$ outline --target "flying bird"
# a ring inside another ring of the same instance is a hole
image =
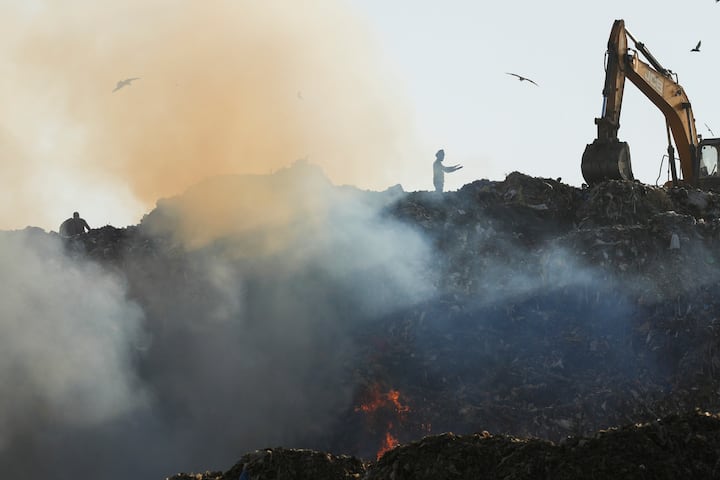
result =
[[[691,48],[691,52],[698,52],[700,51],[701,41],[698,41],[697,45],[692,49]]]
[[[134,81],[140,79],[140,77],[135,77],[131,78],[127,78],[123,80],[118,81],[114,90],[112,90],[113,93],[118,90],[124,87],[124,86],[128,86],[132,84],[130,83]]]
[[[708,123],[704,123],[705,126],[711,135],[714,137],[714,133],[713,132],[707,124]],[[716,1],[720,1],[720,0],[716,0]]]
[[[539,86],[536,82],[531,79],[514,73],[506,72],[506,74],[517,77],[519,81],[527,81],[537,86]]]

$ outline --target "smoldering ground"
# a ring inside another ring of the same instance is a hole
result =
[[[54,280],[63,286],[63,302],[46,294],[47,282],[21,282],[16,285],[24,297],[33,296],[43,305],[67,304],[83,322],[79,328],[50,309],[37,319],[33,309],[15,308],[23,317],[4,326],[18,329],[37,348],[17,352],[18,361],[35,364],[44,358],[37,351],[82,352],[82,362],[58,354],[51,366],[83,379],[101,377],[71,398],[84,408],[75,415],[60,395],[40,381],[28,385],[25,396],[43,398],[56,407],[39,416],[34,405],[9,392],[7,418],[18,418],[18,405],[24,405],[23,421],[10,430],[0,458],[7,471],[19,474],[37,459],[43,458],[35,473],[73,479],[79,471],[104,478],[120,478],[130,474],[149,478],[230,463],[246,451],[271,445],[323,448],[329,428],[342,412],[352,406],[353,386],[348,381],[354,349],[350,333],[364,323],[433,296],[428,263],[432,254],[427,241],[413,230],[381,215],[381,206],[394,199],[394,193],[373,193],[334,186],[312,166],[299,165],[270,177],[225,177],[207,181],[187,193],[219,191],[227,207],[218,213],[211,202],[189,214],[183,197],[166,200],[145,219],[141,228],[163,247],[136,250],[108,271],[58,248],[26,246],[25,253],[40,275],[46,261],[57,265]],[[81,332],[105,325],[122,329],[109,346]],[[127,360],[113,369],[97,371],[84,365],[104,364],[106,355]],[[276,191],[266,217],[248,214],[258,208],[257,198],[266,198]],[[202,222],[211,212],[228,216],[226,230]],[[109,313],[87,307],[96,294],[117,308]],[[45,323],[56,326],[50,337],[35,334]],[[202,237],[190,236],[186,226],[195,224]],[[101,409],[106,395],[117,410]],[[128,286],[106,292],[105,282]],[[86,419],[83,413],[95,410],[105,414]],[[50,245],[60,239],[39,234]],[[251,182],[255,195],[245,196]],[[14,264],[8,275],[21,267]]]
[[[223,218],[204,197],[180,209],[174,233],[192,253],[183,261],[128,262],[127,272],[106,273],[91,264],[76,265],[62,252],[28,245],[7,251],[6,281],[43,314],[8,307],[2,328],[20,328],[34,349],[21,349],[7,367],[18,388],[7,396],[2,463],[6,471],[24,475],[31,464],[37,476],[74,477],[77,469],[102,477],[165,475],[176,469],[198,469],[231,461],[241,451],[267,443],[290,443],[304,431],[321,429],[326,418],[347,399],[336,375],[342,365],[345,325],[429,291],[418,273],[426,257],[424,241],[391,224],[380,224],[366,208],[316,209],[310,196],[302,218],[289,214],[288,197],[244,196],[245,210]],[[1,183],[8,200],[0,211],[0,223],[5,229],[36,225],[51,229],[76,209],[94,226],[149,209],[158,198],[173,196],[204,178],[226,173],[269,173],[305,156],[322,165],[335,182],[372,186],[396,183],[407,155],[408,115],[388,73],[378,62],[368,35],[342,3],[320,0],[295,5],[290,2],[127,2],[101,5],[91,2],[1,2],[0,16],[7,40],[2,46],[2,97],[0,161],[8,167]],[[12,273],[24,267],[12,261],[28,257],[42,281],[15,283]],[[120,334],[87,338],[82,332],[96,323],[120,326]],[[54,309],[79,299],[77,322],[68,321]],[[348,221],[326,236],[327,212]],[[112,92],[118,79],[140,77],[134,84]],[[57,267],[57,275],[41,276],[46,260]],[[107,302],[106,309],[86,304],[96,294]],[[35,333],[46,324],[53,326],[48,337]],[[215,250],[229,236],[232,249]],[[244,232],[243,241],[227,234]],[[52,374],[47,363],[65,375]]]
[[[427,200],[421,195],[410,195],[406,203],[393,210],[433,236],[436,249],[433,264],[438,273],[441,295],[428,302],[379,321],[375,329],[389,335],[380,344],[401,345],[387,352],[378,350],[367,353],[375,360],[367,365],[367,378],[378,377],[406,394],[409,404],[418,396],[416,426],[431,423],[441,431],[472,432],[484,428],[490,431],[558,439],[568,434],[568,418],[579,419],[575,433],[587,433],[622,422],[629,411],[641,412],[659,398],[667,405],[682,405],[673,386],[692,384],[687,378],[713,366],[702,366],[702,355],[680,349],[687,324],[705,325],[712,330],[714,301],[704,292],[717,282],[716,258],[711,249],[714,227],[687,225],[662,226],[654,221],[648,226],[578,229],[550,206],[549,215],[521,204],[515,209],[489,202],[488,208],[477,208],[476,196],[447,195],[441,205]],[[683,231],[682,252],[668,250],[672,230]],[[702,399],[699,408],[714,409],[716,404]],[[401,441],[408,441],[423,432],[419,427]],[[440,416],[426,410],[435,406],[444,412]],[[700,367],[683,371],[682,364]],[[602,211],[604,205],[585,205]],[[686,218],[672,213],[669,220]],[[693,279],[679,285],[677,278]]]
[[[386,321],[413,321],[421,310],[414,354],[396,368],[404,374],[392,386],[401,388],[422,375],[437,382],[422,395],[441,395],[440,400],[456,399],[455,386],[479,385],[480,395],[508,394],[524,377],[504,374],[530,364],[540,384],[544,370],[559,371],[584,381],[563,383],[564,389],[546,389],[541,401],[573,406],[576,398],[596,397],[603,384],[587,381],[588,373],[622,372],[617,377],[631,383],[641,368],[653,367],[650,360],[630,368],[628,318],[633,315],[633,279],[623,284],[605,270],[584,263],[569,249],[549,245],[541,251],[523,246],[514,234],[479,216],[476,222],[440,223],[444,241],[423,233],[419,223],[397,221],[385,207],[407,197],[400,191],[370,192],[332,185],[316,167],[301,163],[270,176],[226,176],[207,180],[178,197],[165,199],[143,221],[133,242],[101,267],[57,246],[57,238],[43,233],[8,244],[4,284],[17,285],[11,298],[28,298],[21,308],[10,309],[22,319],[5,323],[8,339],[17,328],[34,350],[1,349],[18,355],[1,359],[4,366],[33,365],[46,358],[36,352],[57,352],[38,371],[56,368],[68,374],[61,386],[81,380],[68,399],[40,380],[5,398],[7,433],[0,458],[7,473],[21,475],[31,463],[37,476],[76,477],[77,473],[111,479],[134,475],[157,479],[175,472],[227,467],[247,451],[268,446],[331,448],[330,432],[353,404],[358,359],[355,331],[366,328],[384,335]],[[548,346],[569,330],[597,340],[597,348],[578,353],[577,342],[548,352]],[[90,317],[72,311],[81,322],[31,307],[58,303],[59,312],[76,307],[78,298]],[[432,207],[451,212],[445,197],[433,196]],[[86,369],[109,353],[106,370]],[[118,325],[121,331],[107,340],[102,327]],[[54,327],[51,338],[36,333],[48,324]],[[488,418],[471,418],[472,424],[487,427]],[[16,384],[27,368],[11,371]],[[82,406],[82,411],[65,413],[68,406]],[[92,307],[98,295],[104,308]],[[101,332],[97,339],[82,329]],[[71,355],[82,351],[82,362]],[[589,384],[596,390],[582,391]]]

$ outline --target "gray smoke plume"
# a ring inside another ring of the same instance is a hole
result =
[[[391,192],[375,193],[333,186],[311,166],[299,165],[269,177],[224,177],[208,180],[180,197],[164,200],[140,225],[152,247],[122,253],[123,261],[115,266],[93,263],[62,247],[58,238],[41,233],[10,234],[5,246],[4,282],[14,287],[7,294],[0,364],[5,385],[15,385],[3,399],[4,444],[0,458],[7,471],[20,475],[40,457],[37,475],[71,478],[82,475],[112,479],[131,475],[154,479],[180,471],[197,471],[231,464],[245,452],[268,446],[322,447],[332,423],[353,404],[353,333],[365,323],[433,297],[430,244],[414,230],[382,215],[382,208],[395,198]],[[207,198],[211,191],[224,199],[225,209],[206,201],[207,210],[185,210],[195,194]],[[202,221],[225,217],[228,228],[211,231]],[[257,204],[257,198],[273,198],[272,203]],[[252,183],[255,196],[245,196]]]
[[[32,442],[54,429],[77,428],[91,429],[143,411],[148,405],[148,393],[141,384],[133,367],[136,346],[143,336],[143,313],[137,304],[127,299],[123,280],[92,263],[67,257],[57,239],[28,231],[4,233],[0,238],[0,277],[3,288],[0,292],[0,301],[3,306],[0,327],[0,380],[5,387],[0,402],[0,456],[13,452],[18,441]]]

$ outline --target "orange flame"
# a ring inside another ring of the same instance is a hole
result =
[[[404,405],[403,406],[399,400],[400,395],[400,391],[391,389],[387,394],[387,398],[392,402],[397,412],[402,413],[407,412],[410,410],[408,406]]]
[[[389,424],[388,430],[385,434],[385,438],[383,443],[377,453],[376,459],[378,460],[388,451],[394,448],[399,445],[399,440],[390,433],[389,429],[392,428],[392,424]]]
[[[398,413],[404,413],[410,411],[410,408],[400,402],[400,392],[397,390],[391,389],[386,393],[382,393],[378,385],[374,385],[370,391],[369,400],[355,408],[356,412],[361,411],[365,413],[371,413],[385,407],[390,406]]]
[[[361,412],[373,416],[377,412],[382,409],[393,411],[398,419],[402,420],[405,413],[410,411],[409,406],[403,404],[400,400],[400,391],[391,388],[388,392],[382,392],[379,385],[375,384],[369,389],[366,401],[355,408],[355,412]],[[383,442],[377,453],[378,460],[388,451],[399,445],[399,440],[390,432],[393,428],[393,422],[388,422]]]

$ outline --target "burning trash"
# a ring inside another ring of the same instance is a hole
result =
[[[270,445],[303,445],[314,450],[263,449],[245,458],[251,480],[271,478],[274,471],[333,471],[313,478],[359,478],[375,463],[381,472],[421,463],[432,453],[446,471],[473,471],[458,453],[474,444],[501,451],[545,452],[544,440],[568,447],[551,450],[568,461],[579,451],[593,446],[596,432],[668,418],[641,431],[645,438],[688,440],[703,457],[662,452],[672,462],[698,462],[711,473],[720,444],[715,433],[716,417],[674,420],[692,410],[720,411],[720,272],[720,196],[711,192],[700,194],[613,181],[582,189],[513,172],[502,182],[478,181],[439,197],[429,192],[366,193],[343,188],[341,197],[371,209],[362,216],[326,209],[311,222],[293,218],[294,233],[254,258],[246,253],[277,232],[249,231],[194,248],[179,243],[174,231],[175,199],[165,200],[139,225],[121,229],[106,225],[81,237],[82,247],[70,263],[64,256],[60,236],[33,229],[0,235],[27,265],[40,267],[61,293],[66,284],[61,266],[71,265],[77,281],[102,278],[111,298],[137,319],[136,328],[122,336],[99,329],[88,329],[117,343],[117,357],[128,370],[125,392],[134,392],[135,385],[157,401],[140,404],[141,413],[162,422],[140,422],[135,411],[114,418],[118,440],[131,445],[139,430],[166,451],[182,451],[184,461],[208,467]],[[69,438],[61,423],[25,411],[18,422],[10,422],[0,461],[16,474],[27,442],[12,442],[28,424],[55,430],[38,438],[34,452],[55,451],[62,461],[84,450],[57,444],[53,440]],[[108,430],[85,425],[83,440],[106,454],[118,443],[104,443]],[[603,441],[629,447],[628,436],[603,434]],[[284,172],[282,181],[263,180],[277,189],[291,183],[292,172]],[[31,325],[50,311],[41,309],[18,324]],[[241,191],[256,178],[243,178],[238,188],[228,179],[229,191]],[[29,270],[23,267],[5,281],[14,286]],[[334,188],[327,182],[313,182],[330,196]],[[23,308],[44,305],[29,296]],[[539,465],[529,460],[517,468],[533,469]],[[52,335],[54,344],[75,335]],[[637,451],[635,464],[650,467]],[[88,297],[71,292],[57,299]],[[55,329],[68,322],[48,322]]]
[[[400,399],[401,394],[398,390],[390,389],[384,392],[379,384],[373,384],[364,396],[365,400],[358,406],[354,408],[355,412],[361,412],[365,415],[369,431],[374,432],[385,430],[382,439],[382,443],[377,452],[376,456],[378,460],[388,451],[394,448],[400,444],[397,437],[394,433],[395,425],[400,425],[406,421],[406,413],[410,411],[409,406],[403,404]]]

